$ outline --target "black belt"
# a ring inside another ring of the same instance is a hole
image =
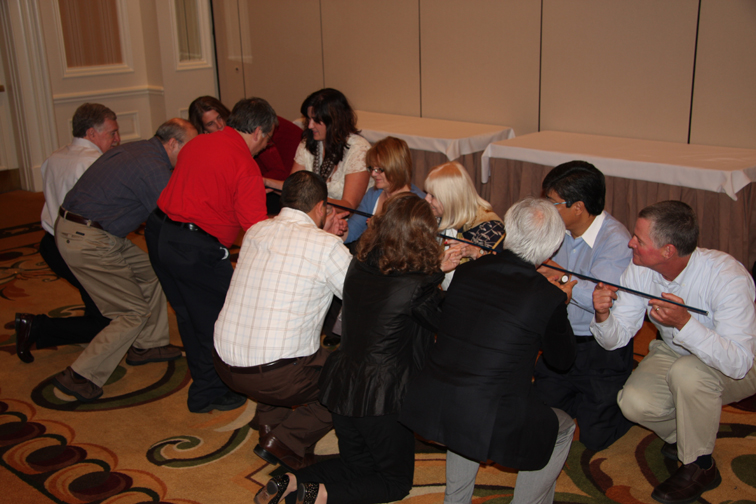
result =
[[[175,221],[166,215],[160,208],[156,208],[153,213],[159,218],[165,222],[167,222],[179,227],[185,229],[205,235],[217,241],[219,241],[216,237],[209,233],[205,231],[195,224],[191,223]]]
[[[59,214],[63,219],[97,229],[104,230],[102,226],[98,222],[87,219],[81,216],[68,211],[60,207],[59,210]]]
[[[257,374],[277,369],[290,364],[295,364],[298,358],[290,358],[282,359],[266,364],[247,367],[237,367],[228,365],[219,358],[219,361],[230,371],[234,373],[247,374]]]
[[[576,344],[584,344],[589,343],[593,341],[595,341],[595,339],[593,335],[588,335],[590,336],[575,336],[576,342]]]

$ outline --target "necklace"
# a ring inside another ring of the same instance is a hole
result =
[[[320,158],[322,142],[318,142],[317,148],[317,152],[315,157],[313,171],[320,174],[323,178],[327,181],[332,174],[335,168],[334,162],[330,159],[325,159],[325,154],[323,154],[323,161],[321,165]]]

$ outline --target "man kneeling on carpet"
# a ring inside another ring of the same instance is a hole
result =
[[[256,223],[246,232],[224,304],[214,328],[214,364],[220,378],[231,388],[257,401],[260,441],[253,451],[264,460],[297,470],[313,462],[312,446],[332,428],[331,414],[318,400],[318,379],[329,352],[320,346],[320,331],[333,295],[341,297],[346,273],[352,257],[339,236],[346,230],[345,214],[327,213],[327,185],[320,176],[308,171],[298,171],[285,180],[281,196],[282,210],[275,218]]]
[[[593,295],[595,316],[590,328],[597,342],[607,350],[624,347],[639,330],[646,314],[659,331],[661,339],[650,342],[648,352],[616,397],[625,417],[655,432],[665,442],[661,452],[665,457],[683,462],[678,470],[653,490],[652,498],[666,504],[681,504],[696,501],[703,492],[720,485],[721,477],[711,456],[718,433],[722,405],[739,401],[756,393],[756,370],[753,366],[756,347],[756,312],[754,308],[754,282],[747,270],[731,256],[722,252],[697,247],[699,229],[695,214],[687,204],[679,201],[664,201],[644,208],[639,214],[629,246],[633,252],[632,262],[620,278],[620,285],[705,311],[707,315],[694,313],[681,306],[658,300],[647,300],[598,283]]]

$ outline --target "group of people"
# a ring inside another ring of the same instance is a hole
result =
[[[635,422],[655,432],[664,441],[662,455],[682,462],[677,471],[653,490],[652,498],[665,504],[690,502],[722,481],[712,457],[722,405],[756,394],[754,282],[744,267],[727,254],[697,247],[698,225],[693,209],[679,201],[659,202],[641,211],[632,234],[605,210],[605,177],[594,165],[578,160],[555,167],[543,180],[541,197],[517,201],[501,219],[477,192],[464,166],[451,161],[431,170],[422,190],[412,184],[412,159],[406,142],[390,136],[371,146],[358,132],[354,110],[341,92],[327,88],[309,95],[300,107],[307,129],[285,132],[297,142],[275,138],[288,127],[263,98],[242,99],[230,112],[216,99],[204,96],[191,103],[190,122],[174,118],[161,125],[152,139],[120,146],[115,113],[100,104],[83,104],[74,115],[74,141],[51,156],[42,167],[46,196],[40,252],[54,271],[81,289],[85,316],[60,319],[17,313],[17,355],[25,362],[34,361],[30,350],[69,343],[90,343],[73,364],[54,378],[55,386],[80,401],[93,401],[125,354],[129,366],[179,359],[181,350],[168,345],[166,299],[173,305],[192,379],[187,401],[190,412],[236,409],[250,398],[258,403],[253,426],[260,431],[255,454],[289,470],[266,484],[255,497],[256,504],[396,501],[405,497],[413,485],[414,433],[447,447],[445,503],[471,503],[479,463],[490,461],[519,470],[513,502],[552,503],[557,477],[569,452],[577,421],[580,439],[589,450],[602,450],[624,435]],[[647,315],[661,334],[634,372],[632,340]],[[339,348],[329,352],[321,343],[324,321],[334,298],[341,300]],[[341,457],[315,463],[314,444],[335,427]],[[146,220],[147,255],[124,237]],[[229,250],[241,229],[245,233],[235,270],[230,261]],[[655,296],[651,301],[615,288],[617,284]],[[708,314],[687,311],[685,303]]]

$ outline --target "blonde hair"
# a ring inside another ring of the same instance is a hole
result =
[[[464,226],[473,223],[478,215],[487,212],[493,212],[490,204],[478,195],[471,178],[466,169],[459,162],[448,162],[432,169],[426,178],[424,186],[426,192],[430,194],[440,202],[443,207],[443,213],[438,229],[460,229]]]
[[[410,186],[412,177],[412,160],[410,150],[407,144],[404,140],[389,136],[379,141],[368,150],[366,154],[366,164],[369,166],[378,166],[382,168],[387,181],[389,184],[389,192],[393,192],[405,186]]]

